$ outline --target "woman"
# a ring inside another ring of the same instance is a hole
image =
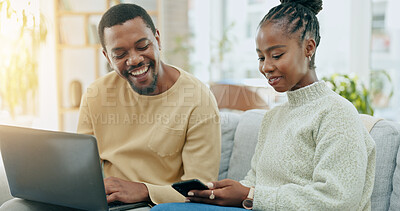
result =
[[[271,9],[259,24],[256,39],[256,49],[259,59],[259,70],[267,79],[270,85],[278,92],[287,92],[288,102],[267,112],[263,120],[256,148],[248,174],[240,183],[229,179],[210,183],[210,190],[191,190],[187,201],[200,203],[187,203],[163,204],[155,206],[155,210],[173,210],[188,209],[211,210],[240,209],[239,207],[258,210],[370,210],[370,198],[373,188],[375,165],[375,144],[363,125],[356,110],[352,104],[329,89],[325,82],[318,80],[314,67],[315,52],[320,40],[319,25],[316,15],[322,8],[322,0],[281,0],[281,4]]]

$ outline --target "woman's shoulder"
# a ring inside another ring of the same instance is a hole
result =
[[[354,113],[358,113],[355,107],[350,101],[336,93],[337,92],[332,91],[331,93],[327,95],[320,99],[319,100],[321,103],[325,105],[328,109],[333,110],[339,110],[344,112],[345,111]]]
[[[347,127],[354,127],[362,125],[362,123],[358,112],[356,108],[350,101],[336,93],[335,93],[321,99],[321,105],[323,102],[323,108],[315,112],[316,116],[315,117],[321,125],[324,122],[329,125],[341,125]]]

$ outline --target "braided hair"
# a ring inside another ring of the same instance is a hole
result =
[[[320,40],[319,24],[318,20],[316,16],[322,9],[322,0],[280,0],[281,4],[271,9],[264,17],[260,22],[259,27],[267,23],[274,23],[279,24],[285,28],[286,28],[286,34],[289,36],[297,35],[300,34],[299,40],[299,44],[301,44],[307,36],[314,39],[316,43],[316,47],[318,47]],[[311,69],[315,69],[314,61],[315,57],[315,52],[311,59],[310,66]]]

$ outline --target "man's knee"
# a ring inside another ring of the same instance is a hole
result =
[[[28,205],[26,201],[27,200],[19,199],[16,198],[14,199],[9,200],[2,204],[2,207],[1,205],[0,210],[17,211],[26,211],[30,210]]]
[[[6,202],[0,207],[0,211],[71,211],[76,209],[57,206],[55,205],[48,204],[37,202],[21,199],[14,198]]]

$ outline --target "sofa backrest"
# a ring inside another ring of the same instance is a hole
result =
[[[249,110],[243,113],[240,117],[240,119],[235,132],[233,148],[231,157],[229,163],[229,167],[227,175],[227,178],[233,179],[238,181],[244,178],[244,177],[250,169],[251,158],[254,153],[256,144],[258,139],[258,132],[260,128],[262,120],[266,111],[261,109],[256,109],[252,110]]]
[[[399,149],[400,145],[400,124],[385,120],[381,120],[374,125],[370,133],[376,144],[376,169],[375,182],[371,200],[371,206],[372,210],[400,210],[400,153]],[[224,166],[224,173],[220,175],[219,179],[230,178],[238,181],[244,178],[250,168],[251,160],[257,142],[258,132],[264,115],[266,110],[255,109],[244,112],[237,117],[238,114],[225,113],[221,115],[221,124],[222,134],[224,134],[224,130],[234,131],[234,137],[222,136],[222,156],[230,154],[232,156],[221,159],[221,166]],[[240,122],[232,122],[228,125],[224,125],[224,119],[234,119]],[[236,129],[231,127],[237,125]],[[229,165],[226,164],[229,160]]]
[[[234,141],[235,133],[239,122],[240,116],[239,114],[230,112],[220,112],[221,130],[221,159],[220,163],[219,176],[218,178],[219,180],[227,178],[228,170],[232,152]]]
[[[400,153],[399,149],[400,143],[400,125],[391,121],[381,120],[375,124],[370,133],[376,144],[376,165],[375,182],[371,200],[371,206],[372,210],[400,210]]]

